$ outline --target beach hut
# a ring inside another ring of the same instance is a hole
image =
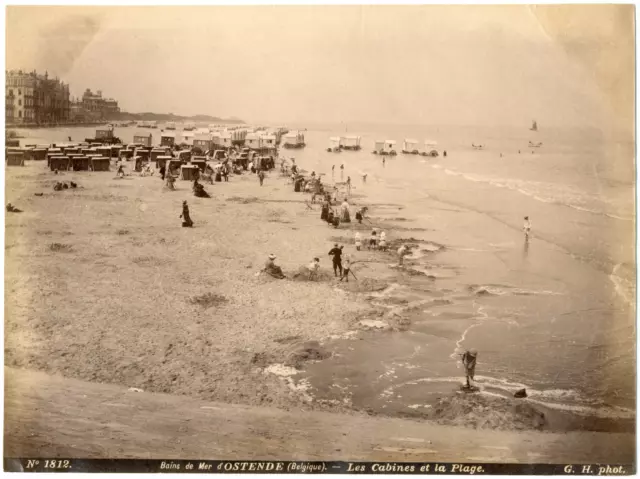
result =
[[[152,145],[152,134],[147,134],[149,135],[134,135],[133,140],[133,142],[144,146],[151,147]]]
[[[192,155],[190,150],[180,150],[176,152],[176,158],[186,163],[190,160]]]
[[[169,161],[173,160],[173,157],[168,155],[159,155],[161,156],[156,156],[155,163],[156,161],[156,168],[161,168],[166,166]]]
[[[357,151],[361,149],[360,143],[361,141],[361,136],[346,136],[341,138],[341,146],[346,150],[350,150]]]
[[[275,135],[267,134],[266,134],[262,136],[261,147],[264,150],[275,150],[277,145],[277,140]]]
[[[76,155],[70,158],[71,164],[71,169],[74,171],[88,171],[90,162],[88,157],[79,155],[81,156]]]
[[[231,147],[232,145],[232,138],[230,133],[228,132],[222,132],[217,136],[218,142],[217,144],[216,142],[216,146],[227,149]]]
[[[193,181],[197,178],[199,178],[199,170],[198,166],[194,165],[181,165],[180,170],[180,179],[188,181]]]
[[[6,162],[7,166],[24,166],[24,156],[23,152],[7,151],[6,156]]]
[[[47,149],[39,148],[35,148],[33,151],[33,156],[34,160],[41,161],[43,161],[47,159]]]
[[[20,143],[18,139],[6,139],[5,141],[5,145],[8,147],[19,147],[20,145]]]
[[[438,156],[437,145],[437,141],[433,140],[425,140],[424,142],[424,146],[422,151],[420,154],[423,156],[437,157]]]
[[[121,149],[119,153],[119,157],[120,159],[124,159],[128,161],[129,159],[133,158],[135,149],[130,149],[126,148],[128,149]]]
[[[284,142],[283,146],[286,148],[293,148],[295,149],[299,148],[303,148],[305,145],[306,147],[304,135],[302,132],[296,131],[298,132],[290,132],[284,136]]]
[[[194,137],[193,142],[193,148],[199,148],[203,153],[212,149],[213,147],[213,143],[209,134],[201,134]]]
[[[385,154],[390,155],[396,155],[395,147],[396,141],[392,140],[386,140],[384,143],[384,148],[383,150]]]
[[[123,145],[113,145],[109,148],[111,148],[110,157],[113,158],[118,158],[119,156],[120,151],[124,148]]]
[[[111,158],[111,150],[110,146],[102,146],[97,148],[96,149],[97,153],[98,153],[102,156]]]
[[[328,152],[340,152],[341,150],[341,138],[339,137],[330,137],[329,140],[329,146],[327,149]]]
[[[137,156],[142,158],[143,160],[148,161],[150,157],[150,154],[151,150],[144,148],[136,148],[134,156]]]
[[[160,141],[160,146],[171,147],[173,147],[175,143],[175,133],[164,132],[161,134]]]
[[[70,167],[70,158],[65,156],[60,155],[58,156],[54,156],[50,157],[49,162],[49,166],[51,171],[57,170],[60,171],[67,171]]]
[[[166,168],[166,174],[175,174],[176,169],[178,172],[184,163],[183,161],[175,159],[169,159],[171,160],[167,161]]]
[[[418,141],[413,139],[404,139],[403,144],[402,153],[405,154],[417,154],[419,153],[418,146]]]
[[[150,151],[150,161],[156,161],[156,159],[160,156],[167,156],[167,150],[163,148],[155,148]]]
[[[110,171],[110,158],[106,157],[92,157],[90,160],[90,167],[92,171]]]
[[[252,132],[253,133],[248,133],[245,139],[244,145],[249,148],[252,149],[256,150],[260,148],[260,136],[258,133]]]
[[[195,137],[196,136],[194,132],[190,130],[186,131],[183,131],[180,136],[180,140],[179,138],[180,143],[178,144],[184,145],[193,146],[193,141]]]
[[[196,157],[192,157],[191,162],[192,165],[196,166],[200,169],[203,173],[206,167],[206,157],[202,156],[194,156]]]
[[[385,142],[383,141],[376,141],[375,140],[373,153],[375,154],[379,154],[383,155],[385,154],[384,149]]]

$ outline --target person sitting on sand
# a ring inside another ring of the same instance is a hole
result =
[[[184,201],[183,202],[183,208],[182,213],[179,217],[183,219],[182,226],[183,227],[192,227],[193,225],[193,221],[191,220],[188,205],[186,200]]]
[[[474,349],[470,349],[463,354],[461,356],[462,363],[465,369],[466,381],[466,388],[470,390],[472,386],[471,381],[473,381],[475,376],[475,370],[477,359],[478,352]]]
[[[316,279],[317,279],[318,275],[318,271],[320,266],[319,262],[319,258],[316,257],[307,267],[309,271],[309,280]]]
[[[282,279],[286,277],[283,273],[281,268],[274,263],[276,257],[274,254],[270,254],[268,258],[262,271],[277,279]]]
[[[408,253],[409,249],[407,245],[403,244],[398,250],[397,252],[398,256],[398,265],[401,266],[403,265],[404,258]]]
[[[6,211],[9,212],[16,213],[20,213],[23,211],[19,209],[14,207],[11,203],[8,203],[6,207]]]

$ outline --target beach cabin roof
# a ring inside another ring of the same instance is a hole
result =
[[[343,137],[346,139],[353,140],[360,140],[361,138],[360,136],[350,135],[351,136],[347,136]]]
[[[404,139],[404,142],[408,144],[417,144],[418,142],[417,140],[413,139]]]
[[[385,140],[384,144],[385,143],[387,145],[395,145],[396,143],[396,141],[394,140]]]
[[[433,140],[425,140],[424,144],[427,146],[435,146],[437,145],[437,141]]]
[[[265,140],[274,140],[276,139],[275,135],[267,134],[265,135],[264,135],[261,137]]]
[[[162,133],[161,134],[161,138],[175,138],[176,136],[177,135],[173,132],[164,132]]]

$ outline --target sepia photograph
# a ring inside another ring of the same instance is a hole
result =
[[[14,472],[115,472],[632,475],[636,470],[636,224],[635,4],[511,4],[493,5],[346,5],[42,6],[10,5],[5,8],[4,470]]]

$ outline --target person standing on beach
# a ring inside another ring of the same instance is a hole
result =
[[[477,351],[474,349],[470,349],[463,354],[461,359],[465,369],[466,381],[466,388],[471,390],[471,381],[473,381],[475,376],[475,370],[477,359]]]
[[[366,183],[367,173],[366,173],[362,175],[363,183]]]
[[[375,251],[377,244],[377,233],[375,229],[376,228],[373,228],[371,233],[371,237],[370,237],[368,249],[370,250],[373,248]]]
[[[358,232],[356,232],[355,235],[355,242],[356,250],[359,251],[360,251],[362,245],[361,238],[361,234]]]
[[[335,165],[332,165],[332,178],[334,178],[335,169]]]
[[[383,167],[385,167],[386,159],[383,155],[382,162]]]
[[[525,240],[529,240],[530,233],[531,229],[531,223],[528,216],[525,216],[524,219],[524,223],[523,230],[525,234]]]
[[[343,179],[344,171],[344,164],[341,164],[340,168],[341,172],[340,170],[341,176],[341,180]]]
[[[350,195],[351,193],[351,180],[349,175],[347,178],[346,184],[347,188],[347,194]]]
[[[346,282],[349,282],[349,277],[351,261],[348,255],[347,257],[346,255],[345,260],[343,267],[343,272],[340,278],[340,283],[344,279],[346,279]]]
[[[339,272],[341,277],[343,271],[341,258],[342,252],[342,247],[339,248],[337,243],[334,244],[334,248],[330,250],[329,255],[333,257],[333,264],[334,274],[337,278]]]
[[[263,184],[264,178],[265,178],[265,174],[263,170],[260,170],[258,173],[259,183],[260,181],[260,186],[264,185]]]
[[[398,265],[401,266],[403,265],[404,257],[405,256],[406,256],[408,252],[408,248],[406,244],[403,244],[398,250],[397,252],[398,256]]]
[[[193,226],[193,222],[190,217],[190,214],[188,206],[186,199],[184,202],[183,200],[183,206],[182,213],[179,217],[183,219],[182,226],[183,227],[191,227]]]
[[[341,206],[341,221],[345,223],[350,223],[350,206],[346,198],[345,199]]]

